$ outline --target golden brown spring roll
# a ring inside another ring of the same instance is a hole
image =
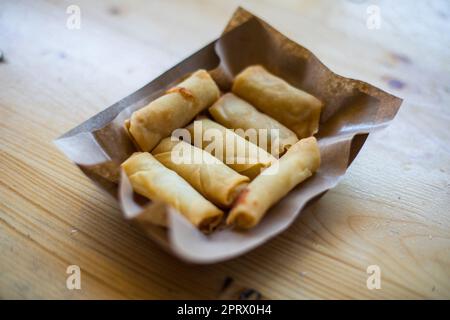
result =
[[[227,224],[234,224],[238,227],[243,228],[251,228],[257,225],[269,208],[277,202],[297,185],[312,175],[320,167],[320,152],[315,137],[310,137],[301,140],[289,149],[285,155],[281,157],[278,161],[253,180],[240,194],[227,219]]]
[[[275,156],[282,155],[294,144],[298,141],[296,134],[276,120],[259,111],[250,104],[230,92],[224,95],[209,108],[209,112],[216,121],[228,128],[237,129],[243,129],[235,131],[239,135],[256,144],[263,149]],[[244,131],[249,134],[244,135]]]
[[[222,161],[228,166],[239,173],[253,179],[263,170],[277,160],[271,155],[256,145],[246,140],[230,130],[211,120],[204,118],[195,121],[187,127],[193,139],[193,144],[210,153],[217,158]]]
[[[207,199],[222,207],[229,207],[243,188],[248,184],[249,178],[238,173],[227,166],[221,161],[205,151],[180,140],[173,141],[171,137],[167,137],[161,141],[152,153],[156,159],[168,168],[176,172],[189,183]]]
[[[134,112],[129,120],[125,122],[125,127],[128,131],[134,143],[143,151],[151,151],[158,143],[163,138],[168,136],[176,129],[186,125],[200,112],[211,105],[219,96],[220,92],[215,82],[205,70],[199,70],[173,88],[169,89],[165,94],[152,102],[145,107]]]
[[[176,173],[164,166],[149,153],[145,152],[136,152],[121,165],[128,176],[134,191],[152,200],[158,200],[164,202],[178,210],[182,214],[194,225],[203,231],[208,232],[213,230],[213,228],[219,224],[223,216],[223,212],[206,199],[199,193],[187,182]]]
[[[272,117],[296,133],[299,139],[305,138],[317,133],[319,124],[321,110],[323,105],[322,102],[315,97],[291,85],[282,79],[270,73],[261,66],[255,65],[247,68],[237,75],[232,86],[232,92],[249,102],[261,111]]]

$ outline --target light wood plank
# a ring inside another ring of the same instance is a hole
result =
[[[82,30],[70,31],[65,26],[69,1],[10,1],[0,2],[0,45],[6,59],[0,67],[0,298],[203,298],[236,297],[242,289],[252,288],[267,298],[319,299],[324,298],[450,298],[450,132],[448,128],[450,117],[450,54],[448,48],[450,7],[446,1],[419,2],[413,6],[410,1],[373,1],[381,8],[382,22],[380,30],[368,30],[366,23],[368,1],[150,1],[78,1],[82,14]],[[218,36],[238,3],[259,15],[288,36],[311,49],[326,65],[339,74],[367,81],[404,98],[404,105],[390,127],[371,136],[341,183],[298,219],[289,230],[263,246],[240,258],[210,266],[187,265],[166,254],[140,232],[123,221],[116,203],[96,187],[51,144],[54,138],[127,95]],[[82,290],[66,290],[66,267],[71,264],[80,265],[82,272]],[[366,268],[374,263],[382,269],[382,290],[368,290]],[[234,280],[231,288],[222,293],[221,288],[227,276]]]

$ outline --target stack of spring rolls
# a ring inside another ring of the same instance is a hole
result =
[[[270,73],[260,65],[245,68],[234,80],[231,92],[222,95],[218,87],[207,71],[199,70],[157,99],[132,114],[131,118],[125,121],[125,128],[139,152],[134,153],[121,165],[130,181],[134,191],[152,200],[161,201],[173,207],[199,229],[207,233],[213,231],[223,220],[228,225],[246,229],[256,226],[270,208],[296,186],[313,175],[320,167],[320,152],[314,135],[318,130],[322,102],[315,97],[291,85],[282,79]]]

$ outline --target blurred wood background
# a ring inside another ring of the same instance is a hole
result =
[[[0,49],[3,54],[0,73],[0,298],[205,298],[261,296],[268,299],[373,298],[450,298],[450,5],[448,1],[367,1],[363,0],[321,1],[280,0],[246,1],[55,1],[28,1],[2,0],[0,4]],[[139,88],[170,67],[219,36],[227,21],[239,4],[245,7],[315,53],[326,65],[339,74],[369,82],[405,99],[399,114],[388,129],[371,136],[339,186],[326,194],[311,211],[301,216],[290,229],[265,245],[240,258],[210,266],[187,265],[162,251],[139,231],[122,220],[117,204],[95,186],[52,145],[53,139]],[[66,267],[73,264],[81,267],[81,290],[67,290],[66,285]],[[81,30],[71,30],[66,27],[67,6],[77,4],[81,10]],[[366,269],[370,264],[381,267],[381,290],[368,290]],[[367,21],[373,9],[375,4],[380,16],[380,29],[367,28]]]

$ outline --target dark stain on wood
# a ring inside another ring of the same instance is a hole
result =
[[[117,16],[121,14],[122,12],[122,11],[119,7],[115,6],[111,6],[108,10],[108,13],[112,15]]]
[[[388,82],[388,84],[391,88],[399,90],[403,89],[406,85],[403,81],[396,79],[389,79]]]
[[[222,292],[226,290],[231,284],[233,281],[232,277],[226,276],[223,282],[222,287],[220,291]]]
[[[257,291],[253,289],[245,289],[243,290],[242,290],[239,296],[239,300],[260,300],[262,297],[262,295]]]

